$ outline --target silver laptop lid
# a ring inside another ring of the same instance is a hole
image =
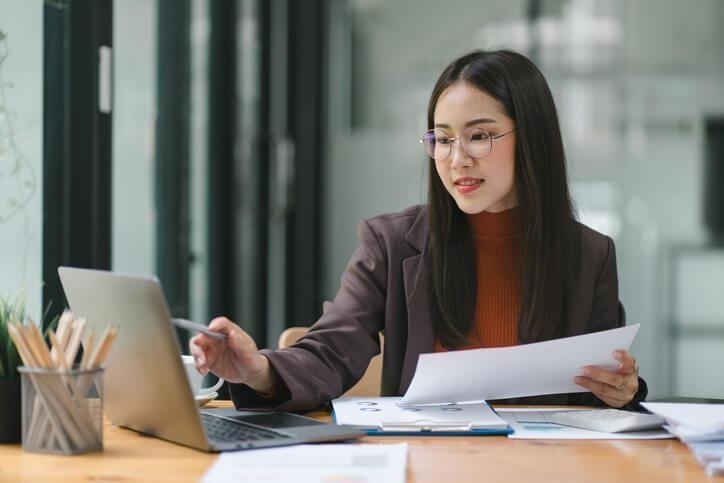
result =
[[[87,318],[87,327],[92,328],[99,334],[110,324],[119,325],[118,337],[107,359],[104,380],[104,409],[106,416],[112,423],[181,444],[206,450],[210,447],[180,358],[181,352],[175,332],[170,320],[171,315],[158,280],[154,277],[133,276],[98,270],[59,267],[58,273],[70,307],[75,315]]]

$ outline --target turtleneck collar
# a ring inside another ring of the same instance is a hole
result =
[[[490,242],[510,240],[521,236],[520,217],[520,210],[517,206],[505,211],[494,213],[484,211],[476,214],[467,215],[476,242]]]

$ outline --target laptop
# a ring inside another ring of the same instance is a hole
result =
[[[358,438],[365,433],[357,429],[320,421],[297,414],[266,411],[242,411],[232,408],[198,409],[181,360],[181,352],[163,291],[157,278],[125,275],[107,271],[60,267],[58,273],[71,310],[77,316],[87,318],[86,330],[93,328],[98,335],[111,324],[119,326],[117,338],[107,357],[104,378],[104,413],[111,423],[199,450],[216,452]]]

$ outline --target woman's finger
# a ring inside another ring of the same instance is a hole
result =
[[[620,389],[612,386],[611,384],[583,376],[579,376],[575,378],[575,383],[588,389],[601,400],[610,406],[615,407],[621,407],[632,401],[638,390],[638,376],[630,375],[626,380],[624,385]]]
[[[623,350],[618,350],[614,352],[614,358],[620,362],[621,366],[618,372],[625,374],[638,373],[638,365],[635,358],[628,352]]]

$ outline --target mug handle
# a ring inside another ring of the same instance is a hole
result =
[[[201,395],[205,395],[218,391],[224,383],[224,379],[220,378],[218,378],[218,380],[213,386],[200,388],[198,392],[197,391],[197,396]]]

